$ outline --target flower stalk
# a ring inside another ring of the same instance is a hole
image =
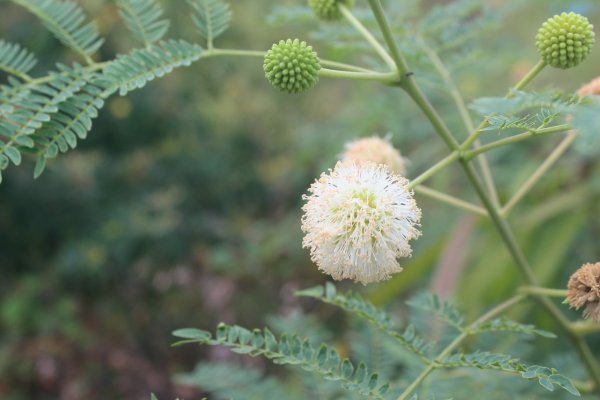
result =
[[[479,181],[475,170],[468,160],[461,158],[460,162],[467,177],[487,210],[492,221],[526,282],[531,286],[538,287],[539,282],[518,244],[510,226],[493,202]],[[487,118],[478,128],[462,145],[458,145],[455,138],[442,119],[423,93],[413,78],[409,73],[400,85],[415,102],[428,119],[438,135],[452,151],[468,150],[477,140],[481,132],[488,125]],[[586,342],[572,332],[568,320],[556,305],[546,297],[542,296],[537,298],[540,303],[566,333],[577,350],[596,387],[600,387],[600,367]],[[405,73],[409,70],[407,65],[399,51],[384,13],[380,0],[369,0],[369,3],[389,46],[392,51],[392,56],[397,63],[400,71]],[[512,96],[513,91],[520,90],[527,86],[546,66],[546,62],[541,59],[526,76],[521,79],[506,96],[508,98]],[[412,391],[419,383],[409,386]],[[406,399],[408,395],[400,396],[399,400]]]

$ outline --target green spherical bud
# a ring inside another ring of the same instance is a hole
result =
[[[586,17],[572,12],[557,15],[547,20],[538,31],[536,38],[536,45],[543,60],[552,67],[564,69],[574,67],[584,60],[590,53],[595,41],[595,35],[593,30],[593,26]]]
[[[349,7],[353,6],[354,0],[308,0],[309,5],[314,12],[320,19],[328,21],[338,20],[343,16],[339,8],[339,5],[343,5]]]
[[[320,61],[316,52],[303,41],[296,39],[289,39],[286,41],[281,40],[278,44],[274,44],[267,53],[264,60],[264,69],[266,77],[271,83],[275,87],[282,91],[290,93],[299,93],[307,90],[313,87],[319,80]]]

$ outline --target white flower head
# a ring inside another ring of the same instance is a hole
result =
[[[342,155],[342,161],[354,162],[358,163],[365,162],[372,162],[379,164],[387,165],[391,172],[404,176],[406,173],[406,162],[398,150],[391,145],[388,137],[384,138],[377,136],[373,136],[352,141],[346,144],[344,153]]]
[[[331,275],[336,280],[351,279],[365,284],[391,278],[391,274],[402,271],[398,258],[410,256],[412,251],[410,241],[419,237],[421,233],[418,229],[421,213],[408,187],[408,180],[396,174],[391,173],[386,166],[373,163],[338,162],[334,169],[324,174],[310,186],[308,195],[302,196],[306,203],[303,207],[302,229],[305,234],[302,247],[310,249],[311,257],[321,271]]]

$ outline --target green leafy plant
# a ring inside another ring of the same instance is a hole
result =
[[[438,335],[428,335],[417,322],[398,325],[391,316],[357,294],[338,292],[333,284],[299,291],[296,295],[334,305],[369,328],[362,328],[395,352],[405,351],[412,356],[384,375],[362,360],[352,360],[331,344],[314,345],[306,336],[293,332],[276,335],[267,328],[249,330],[237,325],[220,324],[214,332],[191,328],[176,330],[177,345],[192,344],[226,347],[236,353],[269,359],[275,364],[296,367],[347,391],[348,398],[411,399],[453,395],[451,390],[433,382],[434,393],[420,392],[429,375],[465,369],[499,373],[537,383],[550,392],[557,387],[574,396],[600,392],[600,367],[584,336],[599,329],[570,321],[552,297],[566,298],[573,307],[587,306],[586,313],[596,319],[600,290],[595,266],[572,278],[568,290],[544,288],[516,238],[507,217],[553,165],[577,141],[590,151],[598,141],[599,97],[567,93],[526,91],[527,86],[548,66],[564,69],[578,66],[589,55],[594,44],[593,26],[583,15],[562,13],[542,25],[536,40],[541,60],[502,97],[479,98],[469,106],[484,118],[477,127],[451,74],[477,53],[471,47],[479,32],[488,28],[494,16],[479,2],[464,0],[436,9],[417,23],[391,24],[402,17],[402,7],[393,4],[386,10],[380,0],[368,0],[368,8],[355,12],[351,1],[309,1],[310,8],[323,20],[345,20],[346,26],[326,25],[316,36],[370,52],[370,68],[321,58],[305,41],[284,39],[267,51],[217,48],[214,42],[229,29],[233,14],[229,5],[222,0],[188,0],[193,20],[204,43],[165,38],[171,24],[155,0],[116,0],[120,15],[136,40],[144,45],[107,61],[95,61],[103,40],[93,22],[88,22],[80,5],[70,0],[12,0],[38,17],[51,33],[81,59],[69,65],[59,63],[44,77],[31,76],[37,57],[18,44],[0,41],[0,69],[9,75],[0,89],[0,173],[12,164],[19,166],[25,156],[35,159],[34,177],[40,177],[50,160],[74,148],[86,138],[106,100],[115,95],[124,96],[169,73],[203,59],[228,56],[263,58],[266,77],[276,88],[295,94],[309,90],[324,78],[377,83],[387,90],[401,90],[411,99],[447,148],[450,154],[409,180],[390,170],[385,161],[345,158],[309,188],[302,223],[306,246],[318,267],[337,279],[352,278],[364,284],[383,280],[402,270],[397,259],[412,254],[411,241],[421,236],[418,226],[422,212],[413,198],[413,191],[483,217],[494,226],[524,282],[513,295],[470,323],[452,303],[426,293],[407,302],[417,316],[446,324],[450,329]],[[501,316],[508,309],[531,298],[537,301],[569,340],[587,374],[587,382],[573,381],[552,367],[524,363],[519,357],[485,349],[481,336],[492,334],[553,340],[556,334]],[[485,153],[531,139],[564,133],[563,140],[506,203],[502,203]],[[211,377],[230,375],[254,387],[258,397],[282,393],[284,383],[226,366],[200,365],[195,372],[180,379],[225,396],[240,395],[233,389],[213,384]],[[452,164],[458,165],[481,202],[476,204],[424,186],[425,182]],[[421,88],[423,82],[450,95],[468,135],[462,143]],[[307,15],[308,7],[289,12],[284,19]],[[493,133],[507,136],[481,145],[480,140]],[[430,68],[421,81],[419,70],[425,63]],[[466,23],[456,27],[449,16]],[[295,391],[288,398],[302,398]],[[405,39],[412,31],[415,41]]]

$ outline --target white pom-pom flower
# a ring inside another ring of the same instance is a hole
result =
[[[391,275],[402,270],[397,258],[410,256],[412,251],[410,241],[420,236],[418,228],[421,213],[408,187],[408,182],[405,178],[390,172],[386,166],[373,163],[361,163],[339,162],[334,169],[324,174],[310,187],[308,195],[302,196],[306,203],[303,207],[302,229],[305,234],[302,247],[310,249],[311,257],[320,270],[330,275],[336,280],[351,279],[364,284],[389,279]]]

